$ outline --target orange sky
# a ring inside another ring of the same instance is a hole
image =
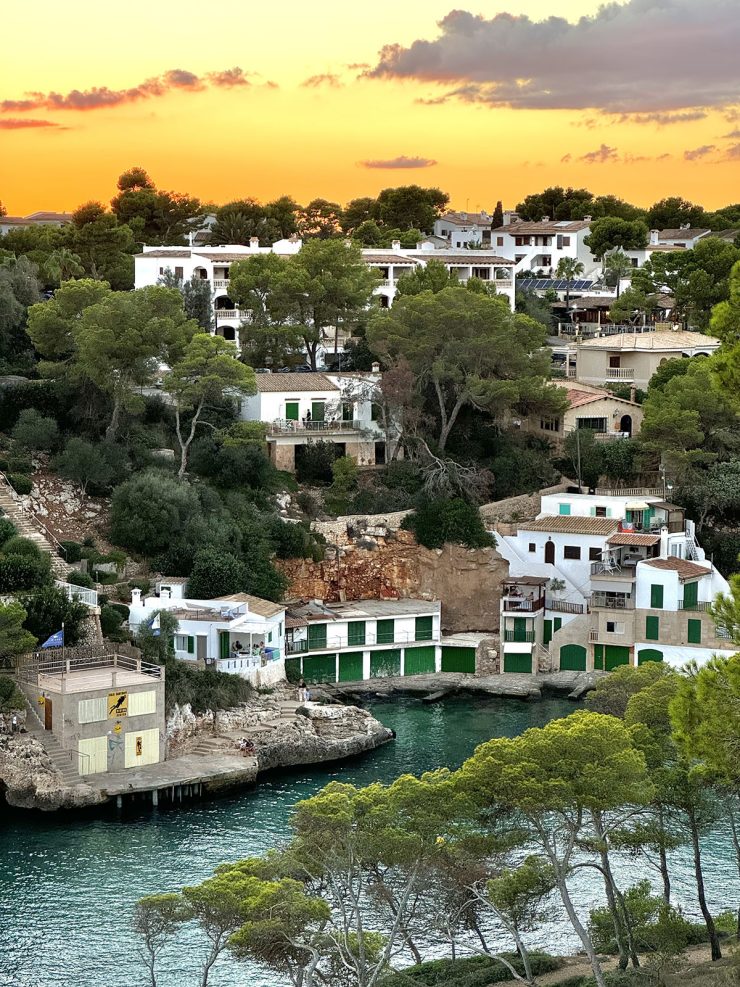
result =
[[[83,0],[35,0],[33,15],[33,57],[29,57],[28,4],[7,0],[3,29],[4,68],[0,104],[0,198],[12,215],[39,209],[70,209],[90,198],[110,200],[118,173],[135,164],[145,166],[159,187],[188,192],[219,203],[242,195],[266,199],[287,193],[304,202],[317,195],[344,201],[391,185],[415,182],[441,186],[459,208],[491,208],[499,198],[510,207],[524,194],[551,184],[585,185],[597,193],[612,192],[643,205],[669,194],[680,194],[713,208],[738,199],[739,156],[731,154],[732,109],[717,104],[688,120],[666,126],[629,120],[587,108],[516,109],[451,99],[437,105],[421,104],[453,88],[446,82],[416,78],[359,78],[358,64],[375,65],[382,45],[439,37],[438,21],[460,4],[460,0],[379,0],[363,5],[334,0],[287,0],[273,4],[227,0],[212,5],[192,0],[161,0],[157,5],[133,0],[124,8]],[[60,108],[50,93],[131,90],[156,77],[143,96],[111,97],[113,105],[84,109]],[[541,0],[480,0],[466,8],[489,19],[504,11],[538,20],[543,14]],[[560,0],[555,13],[571,21],[597,12],[598,0]],[[402,156],[436,162],[424,168],[366,168],[361,161],[392,161]],[[250,84],[227,87],[207,77],[240,65]],[[173,68],[194,74],[201,81],[163,78]],[[337,77],[306,87],[307,78],[328,75]],[[646,98],[645,113],[656,107]]]

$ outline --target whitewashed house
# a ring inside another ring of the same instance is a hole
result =
[[[159,626],[157,611],[166,610],[178,620],[178,627],[173,641],[176,659],[250,678],[256,684],[267,684],[284,676],[285,607],[247,594],[237,594],[206,600],[192,599],[184,597],[186,580],[178,578],[164,578],[157,583],[154,595],[142,599],[141,590],[133,589],[128,624],[135,633],[141,625],[150,623],[155,632]]]
[[[569,348],[568,359],[569,367],[575,358],[575,377],[584,383],[596,386],[611,382],[625,383],[644,389],[659,366],[668,360],[711,355],[720,347],[720,339],[696,332],[679,330],[662,330],[651,332],[636,332],[597,336],[593,338],[579,340]]]
[[[735,652],[726,634],[716,628],[708,609],[718,593],[728,593],[728,585],[697,542],[693,522],[686,520],[682,509],[665,501],[659,491],[635,491],[619,494],[561,494],[542,496],[541,511],[536,520],[497,530],[498,552],[510,562],[510,574],[501,597],[501,672],[535,672],[539,669],[608,670],[623,664],[637,665],[650,660],[662,660],[678,666],[693,658],[702,664],[714,653],[729,655]]]
[[[492,216],[484,211],[473,213],[465,211],[449,211],[437,219],[434,224],[433,231],[434,235],[445,240],[448,246],[455,248],[466,248],[472,246],[491,247]]]
[[[600,271],[600,265],[584,241],[590,230],[591,217],[586,217],[582,220],[570,221],[551,220],[547,216],[538,222],[517,220],[493,229],[491,235],[491,248],[501,256],[514,262],[516,273],[530,270],[550,277],[554,275],[561,259],[568,258],[581,262],[584,266],[583,276],[587,277]]]

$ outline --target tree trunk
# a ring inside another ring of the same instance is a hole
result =
[[[114,441],[120,424],[120,417],[122,401],[119,393],[114,393],[114,401],[111,419],[105,433],[106,440],[110,441]]]
[[[205,401],[201,400],[194,412],[191,422],[191,426],[189,434],[186,440],[183,440],[181,429],[180,409],[177,405],[175,409],[176,421],[176,433],[181,451],[181,461],[178,473],[178,478],[182,479],[186,471],[188,462],[189,450],[193,440],[201,411]]]
[[[564,879],[561,875],[559,867],[557,868],[556,883],[560,896],[571,923],[583,946],[589,960],[597,987],[606,987],[604,974],[590,938],[585,928],[578,917]]]
[[[738,831],[737,823],[734,810],[732,806],[732,796],[730,795],[727,800],[728,804],[728,813],[730,822],[733,844],[735,850],[736,860],[736,864],[740,874],[740,838]],[[740,940],[740,906],[737,910],[737,927],[736,932],[738,940]]]
[[[658,809],[658,818],[661,837],[661,842],[659,848],[659,864],[663,887],[663,895],[666,905],[670,905],[670,898],[671,886],[670,877],[668,869],[667,858],[665,847],[665,834],[664,813],[662,808]]]
[[[603,825],[600,813],[595,811],[591,814],[595,832],[600,841],[599,855],[601,864],[601,869],[604,882],[607,904],[612,920],[617,948],[619,957],[618,964],[620,970],[625,970],[629,963],[629,952],[623,941],[621,921],[615,893],[615,884],[607,852]]]
[[[690,830],[699,905],[706,926],[711,948],[711,961],[722,959],[720,944],[713,918],[706,902],[705,889],[701,859],[700,842],[698,828],[693,810],[688,810],[687,814]]]

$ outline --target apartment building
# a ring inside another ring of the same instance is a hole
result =
[[[720,347],[720,340],[697,332],[678,330],[661,330],[653,332],[637,332],[608,335],[578,340],[568,353],[568,366],[575,360],[575,376],[578,381],[597,386],[609,382],[621,382],[645,389],[652,376],[661,364],[670,359],[711,355]]]
[[[575,221],[554,221],[544,216],[540,222],[515,221],[493,229],[491,235],[491,249],[515,263],[515,273],[533,271],[545,278],[555,275],[560,259],[566,258],[578,261],[584,265],[584,277],[588,277],[601,267],[584,241],[590,230],[591,216]]]
[[[726,634],[716,628],[709,611],[716,594],[728,592],[728,585],[696,540],[694,523],[686,519],[682,509],[665,500],[659,491],[632,491],[616,494],[558,494],[543,497],[539,517],[514,527],[500,525],[497,532],[498,552],[510,562],[509,578],[503,588],[501,604],[501,672],[536,672],[540,670],[609,670],[623,664],[637,665],[650,660],[662,660],[678,667],[692,658],[702,664],[714,653],[729,655],[735,652]]]

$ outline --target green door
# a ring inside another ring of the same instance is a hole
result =
[[[530,653],[516,653],[506,652],[504,656],[504,673],[524,673],[531,674],[532,670],[532,657]]]
[[[408,676],[413,675],[435,673],[435,646],[428,646],[417,648],[407,648],[404,652],[404,675]]]
[[[552,629],[552,619],[545,619],[543,623],[543,642],[545,646],[551,642],[553,630]]]
[[[376,644],[384,644],[393,643],[395,639],[394,619],[383,619],[377,621],[376,632]]]
[[[441,669],[444,672],[474,673],[475,669],[476,649],[472,647],[465,648],[461,648],[449,646],[442,646]]]
[[[308,650],[320,650],[326,648],[327,644],[327,624],[308,624]]]
[[[604,670],[604,645],[595,644],[594,647],[594,670]]]
[[[514,633],[513,638],[514,642],[518,642],[522,643],[527,641],[527,619],[518,617],[514,619]]]
[[[562,625],[562,618],[556,617],[553,622],[553,634],[560,630]]]
[[[686,610],[695,609],[698,601],[698,582],[694,582],[692,583],[686,583],[684,587],[684,601],[683,608]]]
[[[605,645],[605,670],[609,671],[621,665],[628,665],[630,656],[629,648],[621,646]]]
[[[303,676],[307,683],[336,682],[336,654],[325,654],[311,657],[307,657],[303,659]]]
[[[366,626],[365,621],[352,621],[348,623],[348,646],[361,646],[365,644],[365,634]]]
[[[219,633],[219,655],[221,659],[228,659],[230,654],[230,636],[229,632],[221,631]]]
[[[386,650],[379,650],[371,652],[370,669],[370,677],[376,677],[400,676],[401,668],[401,653],[400,649],[390,649]]]
[[[659,662],[663,661],[663,654],[660,650],[654,649],[641,649],[638,654],[638,666],[648,661],[655,661]]]
[[[586,671],[587,654],[586,648],[577,644],[567,644],[560,647],[560,670],[567,670]]]
[[[417,617],[415,623],[415,640],[418,641],[433,640],[433,616],[426,616],[424,617]]]
[[[322,401],[313,401],[311,409],[311,417],[313,421],[322,422],[325,420],[325,403]]]
[[[664,591],[663,585],[659,584],[651,584],[651,602],[650,604],[651,608],[662,609],[663,605]]]
[[[363,652],[351,652],[339,655],[339,681],[342,682],[363,680]]]
[[[647,616],[645,623],[645,634],[646,640],[656,641],[660,639],[659,622],[659,618],[656,616]]]
[[[688,619],[687,636],[688,643],[695,644],[701,644],[701,632],[702,624],[701,619]]]
[[[299,421],[299,402],[295,401],[291,402],[286,402],[285,409],[285,419],[291,421]]]

